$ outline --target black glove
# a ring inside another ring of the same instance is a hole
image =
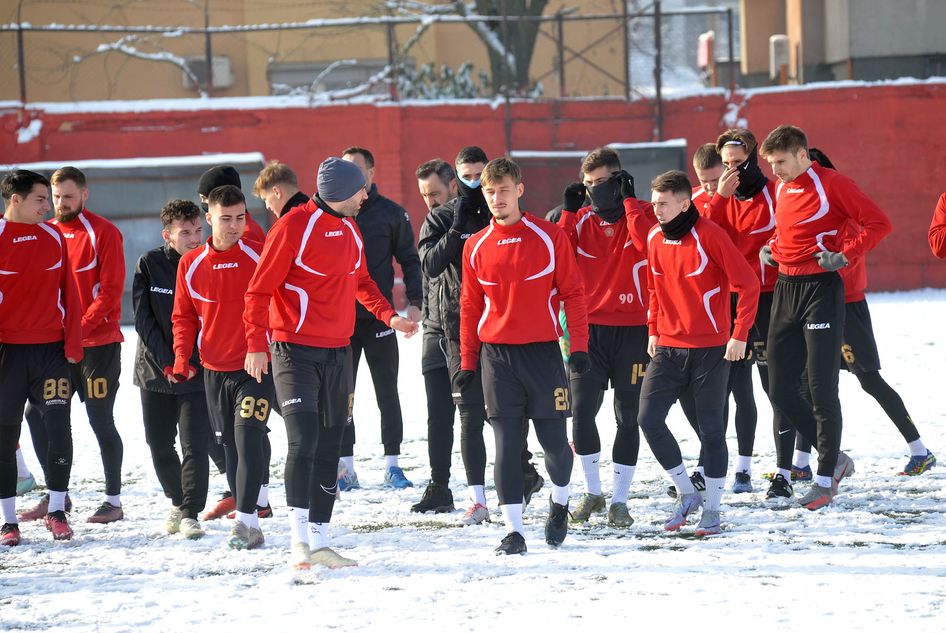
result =
[[[636,198],[634,186],[634,179],[626,170],[621,170],[612,173],[612,177],[618,180],[620,184],[620,192],[623,199],[632,198]]]
[[[591,368],[591,362],[589,354],[586,352],[579,351],[571,353],[568,363],[569,368],[573,374],[581,375],[587,373]]]
[[[468,221],[478,210],[478,206],[476,201],[469,197],[462,196],[457,198],[454,207],[454,216],[452,228],[458,232],[462,232],[463,227],[468,225]]]
[[[461,394],[473,381],[475,377],[475,372],[471,370],[459,370],[453,377],[453,392],[454,396]]]
[[[760,250],[759,255],[760,261],[766,265],[772,267],[778,267],[777,263],[774,259],[772,255],[772,250],[770,246],[764,245]]]
[[[848,260],[842,253],[827,251],[821,251],[816,256],[820,267],[827,271],[836,271],[848,265]]]
[[[580,182],[573,182],[566,187],[563,193],[563,211],[576,212],[583,206],[586,197],[586,193],[584,184]]]

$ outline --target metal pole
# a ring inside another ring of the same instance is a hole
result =
[[[509,49],[507,0],[501,0],[502,19],[501,26],[501,32],[503,43],[503,61],[502,65],[503,71],[504,113],[504,129],[506,152],[508,156],[512,151],[512,125],[509,87],[511,70],[509,63],[510,56]]]
[[[734,17],[732,8],[727,8],[726,12],[727,16],[728,46],[729,83],[729,89],[731,95],[734,92],[736,83],[736,72],[734,62]]]
[[[388,63],[390,70],[390,95],[393,101],[397,102],[399,98],[397,83],[398,77],[397,53],[396,50],[394,23],[388,23],[386,29],[387,33],[388,55]]]
[[[207,71],[206,90],[208,97],[212,97],[214,89],[213,72],[213,58],[211,36],[209,29],[210,23],[209,8],[210,0],[205,0],[204,5],[205,46],[205,54]]]
[[[662,91],[662,50],[661,27],[661,2],[658,0],[654,2],[654,27],[655,45],[656,49],[655,54],[655,66],[654,70],[655,80],[655,99],[656,103],[655,122],[654,132],[655,140],[659,141],[663,141],[663,114]]]
[[[565,57],[564,36],[564,22],[562,14],[558,12],[556,21],[557,29],[557,49],[559,80],[559,90],[560,98],[564,98],[566,94]]]
[[[623,32],[624,36],[623,40],[624,50],[625,78],[625,94],[626,100],[630,101],[632,92],[631,67],[630,57],[631,51],[631,39],[629,19],[630,20],[628,5],[629,0],[623,0],[622,4],[623,8]]]
[[[23,0],[19,0],[17,11],[17,59],[19,82],[19,86],[20,102],[24,107],[27,101],[26,88],[25,54],[24,35],[22,27],[21,11]]]

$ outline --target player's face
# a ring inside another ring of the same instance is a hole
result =
[[[71,180],[66,180],[52,185],[52,197],[55,210],[56,219],[67,222],[75,218],[82,210],[88,198],[88,189],[84,187],[79,187],[77,183]]]
[[[259,192],[259,196],[263,202],[267,210],[278,216],[281,210],[280,191],[277,185]]]
[[[604,183],[610,179],[612,173],[615,169],[608,166],[601,166],[583,174],[582,181],[588,191],[593,186]]]
[[[783,151],[774,151],[764,156],[772,169],[773,173],[777,178],[784,183],[788,183],[793,181],[804,172],[807,167],[805,164],[807,157],[807,150],[800,149],[795,152]]]
[[[370,190],[375,172],[375,167],[369,167],[364,157],[359,153],[354,154],[346,154],[342,156],[343,160],[353,163],[359,167],[363,174],[366,182],[365,189]]]
[[[706,193],[710,195],[715,195],[719,181],[725,169],[725,165],[719,165],[705,170],[694,168],[696,174],[701,186]]]
[[[687,209],[691,201],[689,195],[682,195],[667,191],[660,192],[652,191],[652,201],[654,208],[654,212],[658,220],[661,224],[665,224],[671,221]]]
[[[519,199],[525,190],[522,183],[516,183],[512,177],[508,175],[497,181],[482,184],[482,189],[488,208],[495,219],[500,223],[509,220],[514,224],[522,216],[519,208]]]
[[[469,181],[479,180],[485,167],[486,163],[482,162],[474,162],[472,163],[464,163],[456,166],[456,172],[459,177]]]
[[[449,187],[445,185],[439,176],[435,173],[424,179],[419,179],[418,182],[419,191],[429,211],[443,204],[455,195],[456,184],[452,179]]]
[[[725,145],[720,152],[721,159],[724,167],[730,169],[737,167],[746,161],[748,157],[748,153],[744,145]]]
[[[340,202],[332,202],[330,207],[338,213],[346,217],[355,217],[360,210],[361,206],[368,197],[367,186],[360,189],[350,198]]]
[[[199,219],[195,218],[191,220],[174,220],[163,232],[163,236],[167,244],[181,255],[183,255],[197,247],[203,242],[202,233],[202,228]]]
[[[227,250],[238,242],[244,232],[246,221],[246,209],[245,204],[241,203],[230,207],[224,207],[215,204],[210,206],[206,219],[211,228],[214,247],[219,250]]]
[[[49,194],[49,187],[40,183],[36,183],[27,195],[20,197],[19,194],[14,194],[10,201],[16,203],[17,207],[17,221],[29,224],[38,224],[45,221],[46,216],[50,209]]]

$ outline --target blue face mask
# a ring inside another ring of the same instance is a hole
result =
[[[481,179],[479,178],[472,180],[468,180],[458,175],[457,177],[460,182],[464,185],[470,189],[478,189],[481,185]]]

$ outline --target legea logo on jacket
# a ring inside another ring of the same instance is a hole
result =
[[[325,237],[338,237],[343,235],[343,231],[341,230],[338,230],[334,231],[329,231],[325,232]]]
[[[171,289],[155,286],[150,287],[151,292],[160,294],[173,295],[173,290]]]
[[[516,237],[514,238],[506,238],[498,240],[497,245],[503,245],[522,242],[522,237]]]
[[[226,263],[222,263],[214,264],[213,267],[214,270],[223,269],[234,269],[239,267],[238,262],[228,262]]]
[[[14,244],[27,241],[34,241],[38,239],[36,235],[27,235],[12,239],[12,243]]]

